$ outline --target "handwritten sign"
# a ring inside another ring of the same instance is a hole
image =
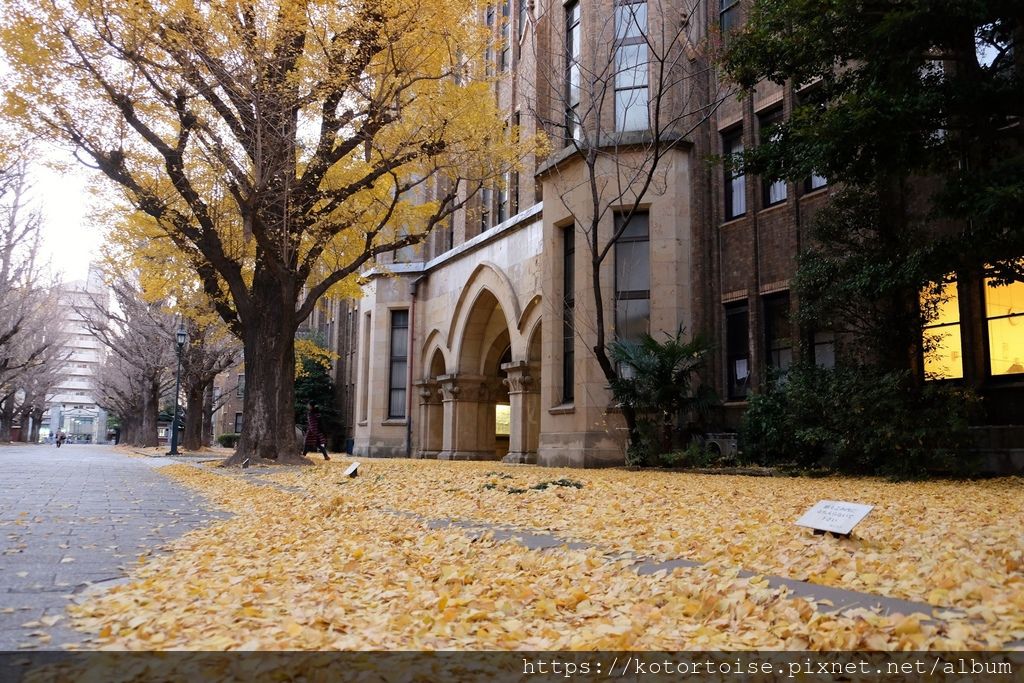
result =
[[[848,535],[857,524],[872,510],[874,506],[840,501],[823,500],[818,502],[795,522],[796,525],[833,533]]]
[[[352,478],[358,475],[359,462],[354,462],[344,471],[344,476]]]

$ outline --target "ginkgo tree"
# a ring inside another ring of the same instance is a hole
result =
[[[39,135],[72,147],[78,157],[118,185],[136,209],[149,216],[196,276],[218,314],[243,342],[246,386],[244,430],[233,463],[246,458],[293,460],[294,332],[326,292],[352,285],[355,275],[378,255],[415,243],[461,208],[484,183],[514,168],[536,142],[507,131],[480,63],[491,37],[477,19],[483,2],[468,0],[10,0],[0,21],[0,45],[12,70],[3,77],[6,114]]]

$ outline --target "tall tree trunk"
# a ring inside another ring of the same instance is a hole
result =
[[[37,408],[32,412],[32,423],[30,439],[31,443],[38,443],[41,424],[45,410]]]
[[[14,406],[15,398],[13,393],[4,398],[2,406],[0,409],[0,441],[5,442],[10,442],[15,411]]]
[[[120,444],[131,445],[137,445],[139,436],[138,433],[138,417],[129,417],[126,413],[122,416],[121,425]]]
[[[31,440],[30,420],[31,414],[31,410],[25,410],[20,413],[19,420],[21,428],[19,435],[19,441],[25,443],[29,443]]]
[[[213,382],[211,381],[206,386],[203,398],[202,414],[203,416],[202,421],[203,425],[202,430],[202,445],[208,447],[212,446],[214,430],[213,422],[214,402]]]
[[[267,304],[255,307],[254,317],[246,322],[243,339],[243,352],[245,371],[245,393],[243,403],[243,429],[236,453],[224,462],[228,465],[239,464],[247,458],[273,460],[280,463],[309,464],[308,460],[297,451],[294,436],[294,391],[295,359],[294,332],[296,328],[295,299],[291,292],[269,273],[263,273],[263,283],[254,282],[254,299]]]
[[[190,383],[186,390],[186,416],[183,435],[182,446],[186,451],[198,451],[202,446],[203,410],[203,397],[205,393],[206,384]]]
[[[159,375],[149,379],[149,386],[143,398],[142,413],[138,431],[134,445],[145,447],[154,447],[159,445],[158,430],[160,387]]]

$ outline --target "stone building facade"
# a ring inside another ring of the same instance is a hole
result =
[[[714,344],[706,377],[725,402],[717,420],[723,431],[736,428],[750,392],[759,389],[772,367],[784,369],[803,353],[828,366],[842,353],[831,330],[799,330],[791,323],[797,302],[789,290],[808,225],[829,194],[828,178],[813,176],[797,184],[731,174],[713,159],[757,145],[776,120],[789,116],[803,92],[767,83],[746,99],[730,94],[708,65],[705,47],[738,19],[739,2],[510,0],[493,5],[480,19],[494,31],[496,46],[491,58],[495,97],[524,136],[544,130],[553,146],[546,159],[527,158],[520,172],[503,178],[420,245],[382,258],[366,276],[363,297],[353,306],[336,304],[332,315],[345,321],[344,333],[332,341],[339,353],[339,385],[356,455],[505,461],[589,467],[623,464],[626,432],[592,348],[596,312],[587,225],[596,225],[600,244],[614,242],[600,268],[607,338],[686,331],[706,335]],[[1024,323],[1024,284],[994,291],[977,275],[964,274],[955,300],[939,322],[957,333],[931,358],[920,361],[987,395],[994,442],[1021,442],[1019,406],[1024,387],[1024,371],[1011,348],[1024,349],[1009,323]],[[653,127],[668,141],[656,174],[635,207],[628,199],[634,195]],[[625,189],[595,209],[593,176]],[[571,138],[590,134],[603,155],[589,164]],[[658,82],[657,67],[666,62],[682,76]],[[604,72],[604,90],[579,85]],[[611,238],[624,214],[632,218],[619,240]],[[670,49],[656,43],[670,36]]]

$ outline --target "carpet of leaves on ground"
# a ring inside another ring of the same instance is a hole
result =
[[[1012,642],[1024,637],[1024,479],[1017,477],[972,481],[894,482],[868,478],[775,478],[616,470],[573,470],[481,463],[393,460],[363,460],[363,477],[349,485],[380,506],[429,516],[502,523],[552,532],[563,537],[662,560],[682,558],[703,562],[723,570],[735,567],[842,588],[925,602],[936,607],[955,607],[1002,630]],[[822,499],[855,501],[876,506],[848,539],[816,536],[792,523],[813,504]],[[323,496],[341,463],[325,463],[312,470],[280,473],[274,478]],[[581,488],[533,489],[537,483],[565,477],[586,484]]]
[[[541,526],[559,527],[601,500],[618,513],[599,513],[571,522],[578,528],[593,522],[592,534],[607,542],[609,529],[665,513],[664,504],[624,514],[622,496],[614,497],[598,482],[645,482],[649,475],[512,468],[467,464],[376,461],[364,464],[359,479],[342,479],[343,461],[271,476],[307,492],[303,495],[267,486],[242,476],[176,464],[161,471],[205,493],[236,516],[185,535],[174,544],[173,552],[150,560],[133,573],[133,581],[71,608],[76,627],[96,633],[95,646],[113,649],[665,649],[958,649],[999,647],[1013,637],[1001,614],[996,625],[981,619],[928,620],[925,615],[882,616],[861,608],[834,615],[828,608],[768,587],[763,578],[744,579],[722,563],[640,577],[623,561],[610,560],[599,549],[531,551],[517,543],[474,538],[455,528],[429,529],[425,523],[387,511],[400,508],[439,517],[453,516],[518,523],[546,510],[553,517]],[[564,478],[582,482],[584,488],[557,485],[518,495],[482,484],[511,482],[497,471],[525,484]],[[611,534],[626,548],[625,535]]]

